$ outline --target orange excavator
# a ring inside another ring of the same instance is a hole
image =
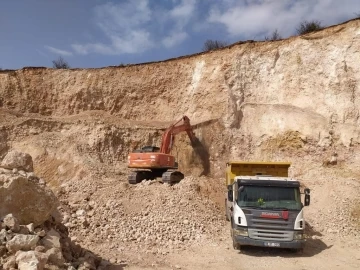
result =
[[[163,182],[171,184],[180,182],[184,178],[184,174],[177,170],[178,166],[174,156],[170,154],[172,147],[174,143],[175,135],[185,131],[189,136],[192,146],[196,142],[196,137],[190,124],[190,120],[187,116],[183,116],[181,119],[166,129],[162,136],[161,147],[151,146],[146,146],[140,149],[134,151],[128,155],[128,167],[136,170],[131,172],[128,178],[129,184],[137,184],[144,180],[153,180],[161,176]],[[184,122],[180,125],[177,125],[182,121]]]

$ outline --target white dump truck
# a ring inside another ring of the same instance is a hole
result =
[[[231,222],[231,235],[234,249],[240,250],[242,246],[257,246],[266,247],[287,248],[297,250],[303,250],[305,242],[304,235],[305,224],[304,213],[304,206],[310,205],[310,189],[304,188],[303,194],[300,190],[300,182],[288,177],[288,170],[291,164],[286,162],[250,162],[235,161],[227,163],[226,174],[226,183],[228,191],[225,199],[226,219]],[[304,194],[304,202],[302,204],[301,195]]]

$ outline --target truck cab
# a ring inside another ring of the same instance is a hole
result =
[[[228,168],[227,173],[227,182],[228,192],[225,200],[226,214],[227,219],[231,224],[231,235],[234,249],[241,249],[241,247],[249,245],[254,246],[286,248],[302,250],[305,244],[304,233],[305,226],[304,211],[304,206],[310,205],[310,189],[304,188],[304,203],[302,203],[301,198],[300,182],[287,176],[290,163],[231,162],[227,164]]]

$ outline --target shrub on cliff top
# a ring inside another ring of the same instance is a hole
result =
[[[273,41],[282,39],[281,35],[280,34],[277,29],[273,31],[270,37],[266,36],[265,35],[265,40],[268,41]]]
[[[53,60],[52,62],[53,64],[53,68],[62,69],[66,69],[70,68],[70,65],[60,56],[57,60]]]
[[[322,26],[320,21],[314,20],[312,21],[305,21],[301,22],[299,26],[296,30],[299,35],[305,34],[319,30],[323,29],[323,26]]]
[[[226,47],[228,45],[227,42],[215,40],[209,40],[205,41],[203,48],[203,51],[209,51],[220,48]]]

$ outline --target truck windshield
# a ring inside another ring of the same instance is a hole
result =
[[[280,209],[297,210],[301,210],[302,207],[300,195],[300,192],[298,188],[288,187],[266,186],[243,186],[243,190],[239,190],[237,202],[240,207],[253,207],[267,209]]]

